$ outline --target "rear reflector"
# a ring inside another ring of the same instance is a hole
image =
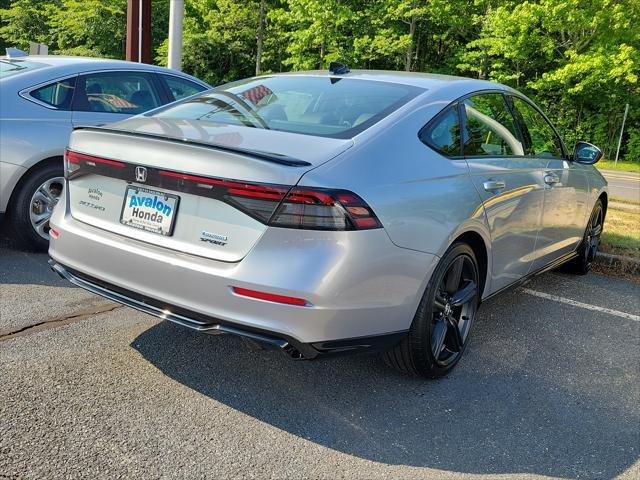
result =
[[[51,238],[58,238],[60,233],[52,228],[49,229],[49,234]]]
[[[303,306],[308,305],[307,301],[301,298],[291,297],[268,293],[237,287],[232,287],[232,291],[236,294],[242,296],[263,300],[290,305]]]

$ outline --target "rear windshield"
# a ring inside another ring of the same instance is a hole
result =
[[[302,76],[262,77],[227,84],[162,111],[153,116],[159,117],[194,120],[222,124],[242,125],[250,127],[337,138],[350,138],[377,122],[425,90],[413,86],[357,79]]]
[[[0,78],[4,78],[40,68],[48,65],[41,63],[22,60],[12,59],[0,59]]]

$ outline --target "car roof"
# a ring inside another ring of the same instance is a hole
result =
[[[500,90],[513,91],[510,87],[494,82],[457,76],[427,73],[377,70],[352,70],[345,74],[336,75],[326,70],[311,70],[305,71],[272,74],[268,74],[264,76],[309,76],[333,78],[337,77],[400,84],[422,88],[432,93],[445,89],[449,89],[457,96],[481,90]]]
[[[114,66],[120,68],[124,65],[134,68],[140,68],[163,69],[162,67],[134,62],[112,59],[92,57],[71,56],[51,55],[27,55],[23,56],[15,57],[2,56],[2,60],[8,60],[16,62],[23,61],[27,61],[44,64],[48,67],[69,67],[67,66],[80,67],[85,66],[90,68],[112,64]]]
[[[202,84],[207,85],[204,81],[182,72],[158,66],[142,63],[111,59],[89,57],[46,55],[25,55],[27,56],[12,57],[2,56],[0,59],[4,61],[17,62],[23,61],[41,64],[39,67],[23,74],[7,77],[6,80],[30,83],[44,81],[69,75],[91,71],[116,69],[131,70],[140,70],[166,73],[181,76],[195,81]]]

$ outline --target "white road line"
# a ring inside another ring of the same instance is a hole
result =
[[[640,315],[636,315],[624,312],[606,308],[580,302],[570,299],[534,290],[523,287],[522,291],[527,294],[542,298],[555,301],[566,304],[589,310],[596,311],[608,314],[635,321],[640,323]]]

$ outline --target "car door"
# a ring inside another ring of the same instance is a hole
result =
[[[166,103],[157,85],[153,74],[141,71],[132,70],[128,71],[117,71],[95,72],[79,75],[73,100],[73,114],[72,119],[74,126],[88,126],[105,124],[115,122],[160,106]]]
[[[588,204],[588,180],[582,166],[568,160],[563,143],[551,124],[537,108],[525,99],[517,96],[510,96],[515,115],[523,133],[526,153],[529,157],[543,159],[545,163],[544,173],[545,189],[543,214],[534,257],[533,269],[539,269],[559,258],[573,251],[582,239],[587,220]]]
[[[492,293],[505,287],[526,275],[531,267],[543,210],[544,190],[543,170],[546,165],[546,159],[526,157],[522,136],[504,95],[500,92],[488,92],[473,95],[461,101],[461,113],[463,120],[463,151],[474,184],[481,197],[492,237],[491,253],[492,257]]]

